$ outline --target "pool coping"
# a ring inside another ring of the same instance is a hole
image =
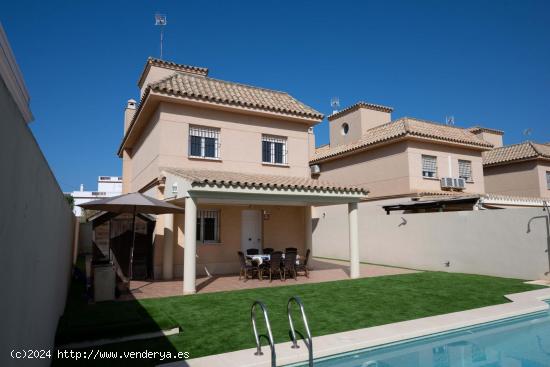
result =
[[[320,336],[313,338],[314,358],[320,358],[367,348],[435,334],[523,315],[539,311],[547,310],[549,306],[544,300],[550,299],[550,288],[505,295],[512,302],[469,310],[388,324],[338,333]],[[270,351],[268,346],[262,346],[263,356],[255,356],[255,348],[247,349],[170,363],[161,366],[184,367],[209,367],[213,366],[236,367],[271,367]],[[309,352],[302,341],[299,350],[291,349],[291,342],[276,343],[277,365],[282,366],[307,361]]]

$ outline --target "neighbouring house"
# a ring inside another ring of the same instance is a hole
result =
[[[486,192],[510,196],[516,196],[542,198],[550,198],[550,144],[543,144],[527,141],[523,143],[498,147],[483,154],[483,162]]]
[[[183,65],[149,58],[138,82],[141,98],[139,104],[129,99],[124,118],[124,136],[118,151],[123,163],[123,192],[140,192],[185,207],[185,214],[157,216],[153,245],[153,271],[155,279],[183,278],[183,293],[195,293],[196,274],[221,274],[239,272],[238,251],[253,248],[261,249],[267,247],[283,250],[287,247],[297,247],[300,253],[311,247],[312,220],[310,207],[321,204],[348,204],[349,243],[341,242],[335,246],[350,246],[351,260],[351,278],[359,275],[357,203],[368,195],[364,186],[311,179],[309,161],[316,147],[312,127],[322,121],[323,115],[287,93],[211,78],[207,68]]]
[[[416,208],[421,211],[438,210],[471,210],[481,195],[485,193],[482,153],[492,148],[499,132],[488,129],[474,130],[407,117],[392,120],[391,115],[393,108],[370,103],[359,102],[328,117],[330,134],[330,144],[317,148],[310,162],[312,172],[318,179],[354,185],[369,187],[369,197],[362,205],[365,209],[380,214],[385,214],[381,207],[405,204],[416,205],[419,200],[425,202]]]
[[[76,217],[81,217],[83,212],[79,205],[93,200],[120,195],[122,194],[122,177],[118,176],[99,176],[98,179],[97,191],[85,191],[83,183],[80,186],[80,190],[67,193],[72,196],[74,200],[74,206],[73,211]]]

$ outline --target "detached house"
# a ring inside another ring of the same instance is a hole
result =
[[[541,144],[528,141],[518,144],[502,146],[502,142],[498,147],[483,154],[483,159],[485,182],[487,192],[511,196],[519,196],[539,198],[550,198],[550,144]]]
[[[392,108],[364,102],[359,102],[328,117],[330,133],[330,144],[317,148],[310,162],[312,169],[320,179],[355,185],[363,185],[369,188],[370,209],[365,208],[375,213],[382,213],[382,205],[401,210],[420,208],[424,210],[460,210],[465,205],[471,207],[485,191],[482,157],[482,153],[489,150],[493,147],[492,139],[497,140],[499,132],[480,128],[468,129],[406,117],[395,120],[391,118]],[[431,198],[427,205],[425,198]]]
[[[310,178],[310,159],[316,147],[312,127],[323,119],[323,115],[286,93],[211,78],[206,68],[183,65],[149,58],[138,83],[141,97],[139,104],[130,99],[125,113],[124,136],[117,153],[123,162],[123,192],[139,191],[151,196],[169,201],[185,208],[185,214],[157,216],[153,254],[151,260],[155,279],[170,279],[183,276],[185,293],[195,293],[195,274],[238,273],[239,263],[237,253],[240,249],[269,247],[277,249],[296,246],[301,253],[311,246],[311,205],[348,203],[351,253],[357,254],[357,203],[368,195],[364,188],[338,180],[339,184]],[[358,276],[359,263],[357,255],[351,258],[351,277]]]

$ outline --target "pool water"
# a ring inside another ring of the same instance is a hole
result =
[[[550,312],[539,312],[520,317],[434,335],[379,347],[356,351],[315,360],[314,367],[474,367],[535,367],[550,366]],[[292,366],[307,366],[307,363]]]

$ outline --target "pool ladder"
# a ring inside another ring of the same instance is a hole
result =
[[[276,367],[276,357],[275,346],[270,325],[267,308],[263,302],[259,301],[255,301],[252,306],[251,311],[251,317],[257,350],[254,354],[258,356],[264,355],[261,349],[261,337],[267,337],[271,351],[271,366]],[[295,349],[299,348],[296,337],[296,332],[292,318],[292,304],[295,303],[299,307],[306,333],[307,339],[304,341],[308,349],[309,355],[309,367],[313,367],[313,347],[312,338],[308,323],[303,304],[300,298],[296,296],[292,296],[287,303],[287,315],[290,327],[289,333],[292,343],[291,348]],[[262,311],[266,325],[268,335],[259,335],[258,332],[256,320],[256,307],[260,307]]]

